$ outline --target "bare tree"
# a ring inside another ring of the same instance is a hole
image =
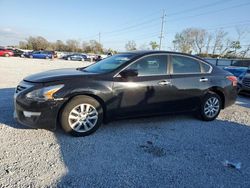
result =
[[[196,29],[194,28],[190,30],[191,34],[190,32],[192,39],[193,37],[192,42],[193,40],[192,45],[194,50],[197,54],[201,54],[203,49],[206,45],[208,36],[209,36],[207,32],[203,29]]]
[[[49,46],[49,42],[44,38],[40,36],[36,37],[29,37],[27,40],[26,38],[27,42],[27,49],[40,50],[44,50],[48,48]]]
[[[227,41],[223,43],[222,43],[219,49],[219,55],[222,56],[223,56],[229,52],[231,45],[231,40],[229,38],[225,40]]]
[[[213,35],[212,34],[208,34],[206,45],[206,49],[205,53],[208,54],[210,49],[210,45],[213,38]]]
[[[250,33],[250,29],[249,31],[248,27],[236,27],[236,31],[238,36],[236,40],[239,41],[242,39],[243,39]]]
[[[189,28],[184,30],[180,33],[178,33],[175,35],[175,39],[173,40],[174,48],[177,52],[178,51],[185,53],[192,53],[193,39],[191,35],[191,31],[190,31],[191,29]]]
[[[88,42],[83,42],[82,44],[82,48],[84,52],[89,53],[103,53],[104,50],[102,45],[98,42],[95,40],[91,40]]]
[[[66,46],[63,41],[59,40],[57,40],[54,44],[55,49],[53,50],[62,51],[66,51]]]
[[[136,45],[135,41],[131,40],[133,41],[129,41],[125,44],[125,48],[127,51],[131,51],[136,50]]]
[[[71,52],[75,52],[79,51],[80,45],[80,44],[77,40],[69,39],[71,40],[67,40],[66,43],[67,47],[67,51]]]
[[[214,55],[219,51],[226,51],[224,50],[223,50],[223,46],[226,46],[222,43],[224,43],[225,38],[228,34],[228,33],[220,29],[221,30],[217,30],[215,33],[215,35],[212,48],[212,54]],[[228,47],[227,45],[226,49]]]
[[[250,51],[250,45],[248,45],[245,49],[240,52],[242,58],[245,58]]]

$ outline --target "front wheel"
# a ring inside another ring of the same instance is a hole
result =
[[[202,101],[200,109],[200,116],[202,120],[207,121],[211,121],[215,119],[216,119],[220,112],[221,108],[221,100],[220,96],[215,93],[214,93],[210,92],[212,93],[207,94]]]
[[[81,96],[77,96],[72,99],[64,108],[61,114],[61,123],[62,127],[65,131],[66,132],[71,134],[74,136],[85,136],[89,135],[94,132],[99,128],[102,123],[103,117],[103,111],[102,107],[98,101],[93,98],[88,96],[83,95]]]
[[[11,56],[7,53],[3,56],[7,57]]]

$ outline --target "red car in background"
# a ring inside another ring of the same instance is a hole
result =
[[[6,57],[13,56],[14,55],[13,51],[5,49],[0,49],[0,56],[5,56]]]

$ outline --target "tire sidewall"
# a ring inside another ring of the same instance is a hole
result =
[[[211,121],[217,118],[221,110],[222,104],[222,102],[220,96],[215,93],[208,93],[203,99],[201,103],[200,112],[200,113],[202,120],[207,121]],[[204,109],[206,103],[208,99],[213,98],[211,97],[216,97],[219,101],[219,110],[215,116],[213,117],[209,117],[205,114]]]
[[[81,136],[86,136],[91,134],[97,130],[100,126],[102,124],[103,118],[103,111],[102,107],[98,101],[91,97],[83,95],[79,96],[77,96],[71,99],[65,106],[61,114],[60,120],[62,127],[65,131],[66,132],[71,134],[71,135],[80,137]],[[69,124],[68,119],[68,117],[72,109],[82,103],[85,103],[90,104],[94,107],[95,107],[98,113],[98,119],[96,124],[93,128],[88,131],[84,132],[78,132],[72,129]]]

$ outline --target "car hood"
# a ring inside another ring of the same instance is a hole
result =
[[[24,78],[24,81],[32,82],[37,83],[41,83],[57,81],[63,80],[70,79],[77,77],[80,77],[92,75],[95,73],[90,73],[82,71],[83,70],[75,69],[58,69],[56,70],[52,70],[39,73],[35,74],[29,76]]]

